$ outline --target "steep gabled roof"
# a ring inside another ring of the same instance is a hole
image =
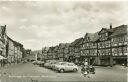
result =
[[[13,38],[12,40],[8,35],[7,38],[7,39],[13,42],[14,42]]]
[[[127,25],[120,25],[120,26],[110,29],[113,33],[109,36],[112,37],[119,35],[126,34],[127,34],[127,29],[128,29]]]
[[[20,43],[16,41],[15,41],[8,36],[7,35],[7,39],[13,42],[15,46],[16,45],[22,47],[24,46]]]
[[[114,32],[110,29],[106,28],[102,28],[98,33],[99,35],[102,31],[103,30],[104,30],[108,32]]]
[[[95,32],[97,33],[86,33],[85,37],[83,38],[88,38],[91,39],[89,40],[93,42],[98,40],[99,38],[99,37],[98,33],[100,32]]]
[[[99,37],[98,33],[100,32],[97,32],[93,34],[92,41],[96,41],[100,38]]]
[[[65,47],[69,47],[71,43],[65,43]]]
[[[82,37],[80,38],[79,38],[72,42],[70,46],[78,46],[83,43],[83,37]]]
[[[87,33],[87,37],[89,37],[90,41],[93,41],[94,35],[94,33]]]
[[[65,43],[60,43],[59,46],[59,48],[64,48],[65,47]]]

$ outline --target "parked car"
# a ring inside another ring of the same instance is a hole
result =
[[[44,65],[44,61],[35,61],[31,62],[35,65],[38,65],[43,66]]]
[[[27,63],[27,60],[24,60],[21,62],[26,63]]]
[[[44,61],[40,61],[42,62],[38,62],[38,65],[41,67],[43,67],[45,63]]]
[[[44,67],[49,68],[51,63],[52,62],[46,62],[44,65]]]
[[[53,70],[57,70],[59,64],[60,65],[67,63],[69,62],[58,62],[52,66],[52,67]]]
[[[50,66],[51,69],[54,70],[54,66],[58,63],[59,63],[57,60],[56,62],[52,62]]]
[[[56,63],[58,61],[54,60],[50,60],[46,61],[46,63],[44,65],[44,67],[48,68],[52,68],[52,64]]]
[[[61,72],[61,73],[70,71],[77,72],[78,70],[78,66],[73,63],[61,62],[59,63],[57,65],[56,64],[54,69],[59,72]]]
[[[37,64],[37,61],[35,61],[31,62],[35,65]]]

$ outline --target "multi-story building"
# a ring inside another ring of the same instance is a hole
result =
[[[75,61],[74,51],[75,51],[74,47],[71,45],[73,44],[71,44],[68,49],[69,53],[68,51],[68,55],[67,58],[68,56],[68,61],[71,62]]]
[[[64,57],[64,61],[68,61],[69,49],[70,43],[65,43],[64,50],[63,49]]]
[[[58,56],[60,61],[64,61],[65,55],[64,53],[65,43],[60,43],[58,47]]]
[[[112,65],[115,64],[126,64],[127,59],[126,59],[128,54],[127,47],[128,46],[127,43],[127,36],[128,38],[127,33],[127,25],[122,25],[114,28],[113,29],[111,25],[110,28],[111,29],[103,29],[101,30],[102,34],[99,34],[100,38],[100,42],[104,41],[103,42],[100,47],[101,47],[101,52],[103,52],[105,53],[101,55],[106,55],[110,57],[105,57],[108,59],[105,59],[105,62],[103,62],[104,63],[107,63],[107,61],[107,60],[111,60],[108,62],[108,64]],[[103,35],[105,36],[106,34],[106,37],[103,37]],[[101,60],[101,64],[102,62]]]
[[[109,29],[105,28],[102,28],[101,31],[98,32],[93,34],[86,34],[85,36],[85,40],[83,45],[84,49],[84,55],[88,56],[89,61],[91,60],[89,59],[91,56],[91,59],[95,60],[95,64],[100,65],[110,65],[112,66],[114,64],[126,64],[127,60],[128,51],[126,50],[128,49],[127,46],[127,25],[122,25],[120,26],[114,28],[113,29],[111,25]]]
[[[81,53],[82,53],[81,57],[82,55],[82,58],[86,59],[84,60],[89,62],[89,64],[93,64],[93,63],[95,59],[96,56],[97,58],[97,44],[98,36],[98,32],[94,33],[86,33],[85,37],[84,35],[83,45],[81,46],[82,48],[80,49],[82,49]]]
[[[24,51],[23,58],[27,61],[32,61],[36,60],[35,55],[32,51],[31,49],[24,49]]]
[[[21,43],[14,41],[14,54],[16,63],[22,62],[21,61],[23,57],[23,45]]]
[[[49,47],[44,47],[46,48],[42,48],[42,55],[44,56],[44,60],[47,60],[48,59],[48,55],[47,57],[48,53]]]
[[[54,48],[56,47],[49,47],[49,49],[47,53],[47,58],[49,59],[53,59],[54,55],[53,57],[54,52]]]
[[[6,25],[4,26],[0,26],[0,55],[4,57],[4,58],[8,60],[8,62],[12,63],[13,62],[17,62],[15,61],[19,62],[18,61],[20,62],[22,58],[23,52],[23,45],[13,40],[9,37],[7,36],[6,29]]]
[[[126,25],[121,25],[117,27],[113,28],[111,24],[109,28],[103,28],[99,31],[95,33],[86,33],[86,34],[83,38],[79,38],[74,41],[69,45],[67,46],[63,43],[64,44],[60,44],[54,49],[50,49],[48,53],[52,55],[49,55],[51,56],[55,59],[58,56],[59,59],[62,60],[66,59],[66,61],[73,62],[78,62],[87,61],[90,63],[88,64],[103,65],[111,65],[111,66],[115,64],[127,64],[128,46],[128,33],[127,35],[128,30],[128,26]],[[57,53],[57,56],[54,55],[56,55]],[[52,54],[51,53],[52,51]],[[54,51],[54,54],[53,53]]]
[[[115,63],[113,64],[123,64],[121,63],[127,64],[126,61],[127,63],[128,49],[128,33],[127,35],[128,31],[128,26],[126,25],[122,25],[118,27],[112,29],[113,32],[110,36],[111,40],[112,54],[110,55],[113,55],[113,59]]]
[[[79,38],[72,42],[71,45],[70,45],[73,50],[72,51],[73,56],[72,54],[70,58],[70,60],[71,58],[73,62],[77,63],[82,60],[83,57],[81,55],[83,54],[81,53],[83,42],[83,37],[82,37],[80,38]]]
[[[57,44],[54,49],[53,59],[58,60],[59,59],[58,52],[59,46]]]
[[[23,45],[13,40],[9,37],[7,37],[8,41],[8,47],[7,48],[8,52],[7,50],[8,54],[8,60],[10,63],[15,62],[16,63],[21,62],[21,61],[23,57]]]
[[[14,51],[15,53],[14,46],[14,41],[9,37],[7,37],[8,41],[8,57],[7,57],[9,62],[11,63],[15,61],[14,59],[15,59]]]
[[[7,49],[6,51],[7,43],[7,38],[6,29],[6,25],[4,26],[0,26],[0,55],[6,57],[7,57],[7,52],[6,54]]]

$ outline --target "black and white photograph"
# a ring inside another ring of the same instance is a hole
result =
[[[124,0],[63,0],[1,0],[0,3],[0,82],[127,82],[128,80],[128,1]]]

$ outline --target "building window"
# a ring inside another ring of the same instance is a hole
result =
[[[87,45],[88,47],[88,42]]]
[[[103,36],[99,35],[100,38],[103,38],[101,37]]]
[[[127,47],[123,47],[123,52],[126,53],[127,53]]]
[[[116,56],[117,56],[117,53],[113,54]]]
[[[105,33],[106,36],[108,36],[108,33]]]
[[[122,48],[121,47],[118,49],[119,53],[122,53]]]
[[[111,42],[113,42],[113,38],[112,37]]]

